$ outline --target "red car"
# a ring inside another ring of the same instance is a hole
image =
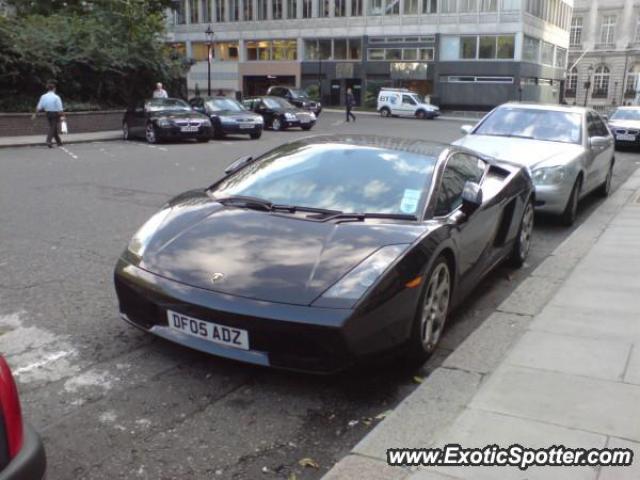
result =
[[[41,480],[45,477],[46,465],[46,459],[44,447],[39,436],[32,427],[23,420],[16,385],[8,365],[4,358],[0,356],[0,480]]]

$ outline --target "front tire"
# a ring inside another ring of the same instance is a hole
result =
[[[130,137],[128,122],[124,121],[122,125],[123,136],[123,140],[127,141],[128,139],[129,141]]]
[[[256,140],[260,138],[261,138],[262,132],[254,132],[256,133],[251,133],[250,136],[251,139]]]
[[[572,226],[576,220],[579,200],[582,182],[582,177],[579,176],[576,180],[573,187],[568,201],[564,212],[561,217],[561,221],[563,225],[568,226]]]
[[[211,140],[208,138],[197,138],[197,142],[200,143],[207,143]]]
[[[524,265],[530,249],[534,220],[534,207],[533,202],[530,198],[525,207],[518,232],[510,258],[511,265],[516,268],[520,268]]]
[[[417,119],[424,120],[426,117],[426,112],[423,110],[418,110],[415,115]]]
[[[307,131],[311,130],[312,126],[302,126],[301,129],[305,131]]]
[[[597,193],[599,196],[605,198],[609,196],[611,189],[612,178],[613,174],[614,162],[613,159],[610,164],[606,178],[602,185],[598,188]]]
[[[280,131],[284,130],[284,127],[281,119],[277,117],[273,119],[272,124],[272,129],[275,131]]]
[[[146,126],[145,131],[145,135],[146,141],[150,144],[154,144],[158,143],[158,140],[156,131],[155,127],[152,123],[148,123]]]
[[[412,362],[423,363],[434,351],[441,337],[446,321],[449,309],[452,287],[452,277],[448,261],[442,254],[437,258],[428,274],[424,277],[426,281],[416,313],[409,342],[408,357]]]
[[[389,117],[391,116],[391,112],[389,108],[385,107],[384,107],[380,109],[380,115],[383,117]]]

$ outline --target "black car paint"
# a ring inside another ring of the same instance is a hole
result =
[[[278,96],[285,99],[295,106],[304,110],[311,111],[317,116],[319,116],[322,110],[321,104],[307,97],[296,96],[295,92],[296,88],[287,86],[273,86],[268,89],[266,96]]]
[[[431,195],[423,217],[417,221],[370,219],[360,222],[316,222],[273,212],[261,212],[220,205],[204,190],[191,191],[177,197],[166,206],[174,209],[153,237],[142,260],[126,251],[116,266],[115,281],[121,311],[128,321],[143,329],[167,323],[165,312],[167,308],[202,319],[250,330],[251,348],[267,353],[270,366],[317,372],[332,372],[345,367],[360,358],[401,347],[408,341],[424,287],[407,288],[406,283],[427,273],[440,256],[446,257],[453,274],[451,305],[455,309],[486,274],[511,253],[525,206],[533,197],[533,187],[528,173],[518,166],[485,158],[490,165],[483,181],[487,188],[486,202],[468,216],[458,209],[443,217],[433,217],[436,195],[447,158],[454,152],[468,152],[457,147],[443,147],[430,190]],[[314,300],[364,258],[381,246],[396,243],[410,244],[407,250],[397,259],[352,308],[313,307]],[[251,262],[239,261],[229,274],[239,276],[230,288],[215,286],[206,280],[206,272],[216,272],[220,258],[215,252],[210,262],[204,253],[217,251],[224,239],[232,239]],[[323,247],[338,245],[340,254],[332,261],[322,262],[322,249],[307,249],[307,238],[323,239]],[[190,249],[197,241],[199,245],[196,257],[203,268],[199,272],[175,267],[192,253]],[[294,266],[268,262],[269,255],[286,246],[286,255],[295,260]],[[308,290],[302,282],[309,277],[311,264],[319,266],[321,285]],[[247,265],[257,258],[256,265]]]
[[[202,140],[211,138],[212,131],[211,127],[201,127],[198,132],[181,132],[179,128],[175,127],[159,127],[157,124],[158,119],[162,117],[169,117],[172,119],[187,119],[194,118],[200,120],[205,119],[209,120],[207,116],[195,111],[161,110],[150,111],[145,108],[144,103],[139,103],[128,108],[125,113],[123,119],[123,125],[126,123],[128,127],[129,138],[145,138],[145,128],[150,124],[154,126],[157,138],[160,140],[181,139],[200,139]]]
[[[253,112],[248,111],[244,112],[222,111],[213,111],[207,107],[206,100],[213,99],[223,99],[227,97],[195,97],[188,102],[195,111],[207,115],[212,123],[212,134],[213,138],[220,138],[227,134],[245,134],[255,139],[259,138],[262,133],[263,128],[263,124],[254,124],[252,128],[242,128],[237,124],[233,125],[229,124],[222,124],[221,117],[231,118],[237,121],[242,121],[254,116]]]
[[[298,114],[307,115],[310,113],[309,112],[292,106],[292,108],[273,107],[269,107],[261,100],[264,98],[270,98],[267,96],[244,99],[243,103],[248,109],[262,116],[264,120],[265,128],[273,128],[273,120],[278,117],[284,128],[299,127],[305,129],[311,129],[315,123],[314,119],[305,126],[303,126],[298,118]],[[290,113],[296,116],[296,120],[287,120],[285,114],[286,113]],[[276,99],[280,99],[280,97],[270,97]]]

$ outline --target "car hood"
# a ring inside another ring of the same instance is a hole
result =
[[[640,121],[634,120],[619,120],[611,119],[608,124],[611,129],[619,128],[626,129],[640,129]]]
[[[214,201],[201,198],[173,207],[149,244],[140,263],[141,268],[188,285],[228,294],[267,301],[303,305],[309,305],[347,272],[383,245],[411,243],[426,230],[424,226],[393,223],[382,224],[374,221],[338,223],[309,221],[284,215],[232,207],[225,207]],[[224,274],[220,280],[212,281],[214,274]]]
[[[564,158],[568,160],[583,153],[583,146],[576,144],[543,141],[517,138],[469,134],[452,144],[465,147],[491,157],[531,168],[540,163],[556,158]]]
[[[171,119],[204,119],[208,117],[198,112],[190,111],[179,111],[165,110],[163,111],[155,111],[150,113],[150,118],[156,118],[165,117]]]
[[[217,112],[211,112],[209,115],[212,117],[221,117],[230,118],[236,120],[252,120],[258,117],[258,115],[250,112],[244,112],[222,111]]]

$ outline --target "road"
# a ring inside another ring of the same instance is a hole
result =
[[[141,142],[108,142],[70,145],[58,150],[36,147],[0,150],[0,347],[17,373],[25,414],[43,435],[49,456],[49,480],[94,479],[234,479],[277,478],[318,479],[380,420],[376,417],[392,408],[416,387],[415,377],[425,378],[571,231],[547,219],[538,217],[532,253],[528,265],[516,272],[504,266],[487,278],[462,308],[453,314],[439,350],[422,368],[413,370],[393,362],[368,366],[329,378],[275,371],[206,356],[146,335],[121,322],[111,281],[114,264],[133,232],[165,201],[181,191],[210,185],[233,159],[243,155],[256,154],[309,133],[291,131],[278,133],[267,131],[259,142],[237,138],[203,144],[174,144],[149,146]],[[344,124],[342,115],[324,113],[312,134],[335,132],[387,134],[447,142],[458,137],[460,122],[389,119],[360,115],[356,123]],[[640,164],[640,155],[619,151],[613,184],[616,189]],[[599,200],[590,198],[580,211],[579,224],[597,207]],[[320,468],[299,465],[303,458],[311,458]]]

